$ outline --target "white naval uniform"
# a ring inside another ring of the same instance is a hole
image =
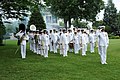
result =
[[[44,34],[43,39],[44,43],[43,46],[44,50],[43,53],[44,57],[48,57],[48,50],[49,40],[49,36],[46,34]]]
[[[41,37],[41,54],[40,52],[41,56],[44,56],[44,44],[45,46],[44,41],[45,43],[44,38],[44,34],[42,32]]]
[[[94,33],[90,33],[89,35],[90,47],[90,52],[93,53],[94,53],[95,41],[95,34]]]
[[[96,30],[96,42],[98,49],[98,53],[100,56],[100,46],[99,43],[98,45],[99,41],[98,35],[102,32],[99,30],[100,29]]]
[[[78,49],[79,51],[81,48],[80,42],[81,38],[81,34],[83,33],[79,32],[78,33],[78,42],[79,40]]]
[[[29,38],[27,34],[26,33],[24,37],[23,36],[24,34],[23,32],[19,32],[15,35],[18,36],[21,38],[23,37],[23,40],[22,39],[21,46],[21,54],[22,58],[26,58],[26,40],[29,40]]]
[[[53,50],[52,39],[53,41],[53,35],[52,34],[54,33],[50,33],[49,36],[50,48],[50,52],[54,51]]]
[[[42,36],[43,35],[39,34],[38,45],[38,51],[37,49],[38,52],[36,53],[41,54],[42,52]]]
[[[78,52],[79,50],[79,43],[78,38],[79,40],[78,35],[78,34],[75,35],[74,33],[73,43],[74,41],[74,53],[76,54],[80,53]]]
[[[99,44],[98,42],[100,50],[101,64],[106,64],[107,51],[108,43],[109,45],[109,40],[107,32],[101,32],[98,36],[99,40]]]
[[[37,38],[36,43],[36,53],[39,54],[39,43],[38,45],[39,38],[39,34],[36,34]]]
[[[82,52],[82,56],[86,56],[86,41],[87,43],[86,39],[86,35],[87,34],[83,33],[81,35],[81,39],[80,43],[81,41]]]
[[[29,33],[29,41],[30,45],[30,49],[32,52],[34,47],[33,46],[33,41],[34,37],[33,33]]]
[[[57,35],[58,34],[54,33],[52,35],[53,47],[54,54],[55,53],[57,53]]]
[[[85,38],[86,42],[85,49],[87,51],[88,44],[89,42],[89,38],[87,33],[85,33]]]
[[[35,39],[35,35],[37,34],[34,34],[33,43],[33,52],[36,53],[37,53],[36,44]]]
[[[62,37],[62,41],[63,53],[63,57],[66,57],[67,55],[68,46],[68,42],[66,33],[63,33]]]
[[[62,37],[63,33],[61,33],[59,42],[60,48],[60,55],[64,54],[63,53],[63,49],[62,42]]]
[[[66,37],[68,37],[68,41],[69,43],[73,43],[72,39],[73,41],[73,35],[71,31],[69,34],[68,32],[68,36]],[[73,49],[68,46],[68,48],[69,52],[73,52]]]

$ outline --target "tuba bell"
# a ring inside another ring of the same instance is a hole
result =
[[[36,26],[32,24],[31,26],[30,24],[30,30],[32,31],[36,31]]]

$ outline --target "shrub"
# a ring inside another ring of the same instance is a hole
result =
[[[112,35],[114,34],[109,34],[109,38],[112,39],[120,39],[120,37],[118,36]]]

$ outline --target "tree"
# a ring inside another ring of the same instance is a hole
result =
[[[51,12],[55,14],[57,16],[64,19],[65,26],[67,23],[67,21],[69,21],[69,25],[71,25],[71,18],[77,19],[75,20],[82,19],[91,20],[91,21],[95,20],[95,15],[96,17],[97,13],[99,13],[102,8],[103,10],[104,4],[105,3],[101,0],[45,0],[47,5],[51,7]]]
[[[29,11],[31,11],[35,8],[39,6],[43,6],[42,5],[40,0],[0,0],[0,8],[2,8],[4,13],[3,16],[7,18],[20,18],[20,20],[22,15],[27,16],[26,12]]]
[[[3,35],[6,33],[5,29],[5,25],[4,27],[2,20],[2,16],[1,18],[2,15],[0,13],[0,45],[3,45]]]
[[[106,7],[105,8],[104,17],[103,22],[104,20],[104,25],[111,28],[108,29],[112,29],[108,31],[111,31],[108,33],[112,33],[116,34],[117,29],[118,31],[117,24],[117,9],[115,7],[114,2],[113,4],[112,0],[108,0],[108,3]]]
[[[78,13],[74,11],[78,9],[76,5],[75,6],[75,2],[77,4],[75,0],[45,0],[45,1],[47,5],[48,6],[52,7],[49,9],[51,9],[51,13],[52,13],[58,17],[64,19],[64,23],[66,28],[67,28],[67,21],[69,21],[69,28],[71,25],[71,18],[76,17],[74,16],[78,16],[76,14]]]
[[[120,37],[120,10],[118,14],[117,12],[117,17],[118,15],[117,20],[117,30],[116,35],[119,35]]]
[[[103,25],[103,20],[99,20],[101,21],[96,21],[93,23],[93,27],[95,28],[99,28],[98,27]]]
[[[77,28],[87,28],[87,22],[81,22],[79,19],[78,21],[74,20],[73,19],[72,25]]]
[[[0,0],[0,14],[2,11],[2,15],[0,15],[0,31],[1,29],[0,33],[1,37],[0,35],[0,44],[2,44],[2,40],[4,39],[2,39],[4,32],[5,34],[3,24],[1,21],[1,17],[6,19],[11,18],[16,18],[22,20],[21,16],[22,17],[23,16],[27,16],[26,12],[31,11],[35,8],[39,6],[40,8],[42,5],[40,0]]]
[[[33,24],[34,25],[35,25],[37,29],[46,29],[46,26],[43,18],[40,12],[39,8],[37,8],[33,11],[32,12],[29,23],[28,22],[28,26],[29,26]],[[28,28],[29,28],[30,27],[28,27]]]

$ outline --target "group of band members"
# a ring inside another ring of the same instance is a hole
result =
[[[25,58],[26,56],[26,40],[30,39],[29,40],[30,46],[30,50],[34,53],[39,54],[45,57],[46,59],[48,56],[48,51],[55,53],[55,54],[58,53],[64,57],[68,56],[68,52],[71,53],[69,52],[74,52],[74,54],[79,54],[81,50],[81,55],[84,56],[86,56],[86,52],[88,47],[88,44],[90,44],[90,51],[91,53],[95,53],[95,49],[94,51],[95,45],[98,47],[98,52],[100,55],[101,60],[101,64],[107,64],[106,61],[107,52],[107,48],[109,43],[109,40],[107,32],[106,33],[104,28],[103,28],[96,30],[91,30],[79,29],[73,28],[73,31],[72,29],[68,29],[67,32],[65,29],[61,29],[58,31],[54,29],[52,30],[46,31],[48,30],[34,31],[30,31],[29,30],[28,35],[21,31],[16,34],[17,37],[19,34],[21,41],[21,52],[22,58]]]

